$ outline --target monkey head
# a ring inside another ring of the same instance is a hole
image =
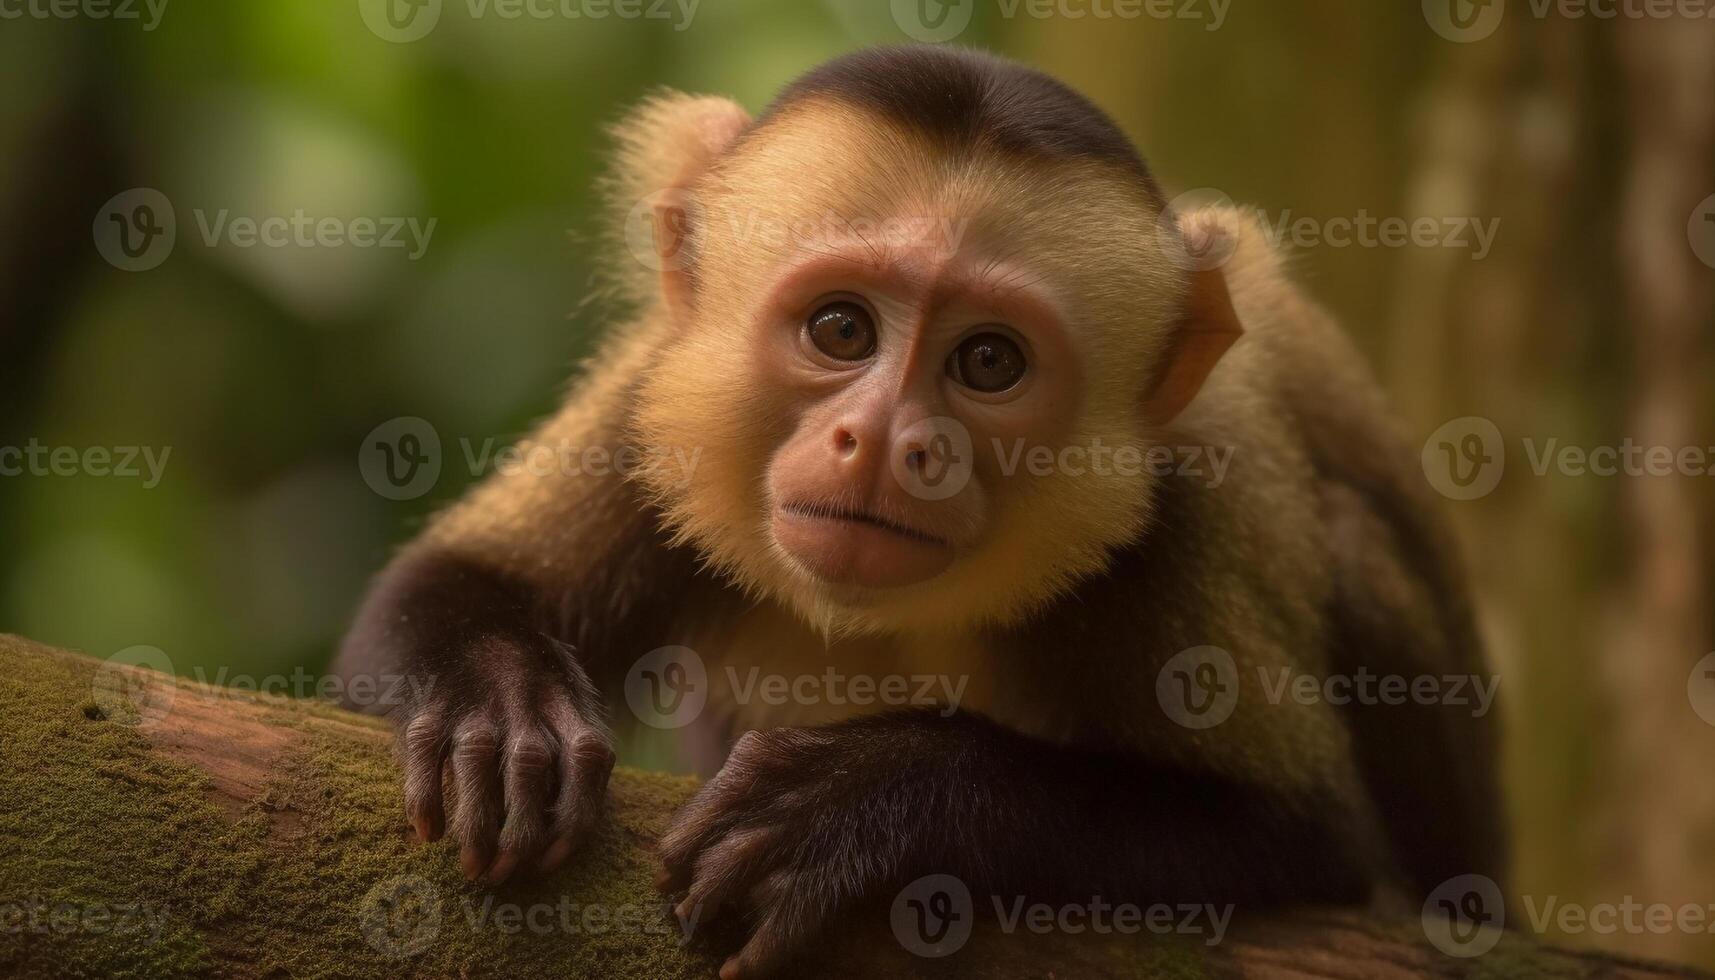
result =
[[[1148,447],[1189,401],[1239,330],[1219,272],[1193,270],[1181,229],[1137,160],[1057,151],[1040,105],[1029,112],[1035,134],[1008,127],[1006,94],[976,93],[975,120],[915,120],[848,85],[816,85],[813,78],[787,93],[757,122],[727,100],[672,96],[653,101],[620,131],[619,206],[647,200],[659,275],[640,289],[667,337],[640,387],[634,434],[643,450],[642,480],[678,537],[752,592],[778,597],[827,633],[966,627],[1018,617],[1105,565],[1109,550],[1135,536],[1149,517],[1153,480],[1146,468],[1058,467],[1065,447]],[[1088,126],[1113,125],[1066,89],[1053,90]],[[667,462],[696,458],[694,472]]]

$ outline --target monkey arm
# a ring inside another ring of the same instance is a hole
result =
[[[829,922],[862,900],[885,898],[920,875],[955,875],[974,893],[1049,902],[1217,903],[1244,906],[1362,901],[1372,885],[1356,841],[1335,808],[1211,774],[1160,765],[1122,751],[1063,746],[1034,739],[975,715],[926,709],[864,718],[827,727],[750,732],[737,744],[726,766],[681,813],[661,845],[664,890],[687,893],[681,911],[710,918],[729,908],[744,911],[755,930],[731,967],[738,976],[770,975],[815,939]]]
[[[614,755],[594,677],[611,668],[619,652],[640,653],[663,621],[658,604],[683,599],[692,563],[666,546],[654,518],[621,465],[598,473],[559,467],[518,467],[493,475],[403,550],[376,581],[343,645],[334,669],[343,677],[401,675],[408,679],[404,703],[363,706],[392,716],[399,737],[409,817],[422,839],[435,840],[448,828],[460,844],[465,874],[499,882],[528,859],[550,868],[564,861],[597,815]],[[584,459],[596,449],[622,460],[632,391],[653,347],[646,325],[637,326],[606,352],[565,407],[524,442],[550,459]],[[445,789],[453,789],[457,806],[444,807]]]

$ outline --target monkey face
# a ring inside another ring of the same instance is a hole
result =
[[[1087,160],[1025,167],[1003,157],[946,156],[931,142],[855,109],[826,104],[792,111],[751,133],[690,192],[694,301],[665,328],[673,334],[641,392],[638,427],[653,459],[702,451],[696,477],[673,486],[661,470],[644,474],[670,522],[711,560],[750,587],[786,598],[813,621],[834,629],[956,626],[1026,611],[1105,562],[1107,549],[1134,535],[1149,510],[1149,475],[1064,466],[1066,448],[1141,446],[1149,436],[1140,405],[1184,289],[1156,231],[1156,212],[1117,175]]]
[[[944,573],[958,555],[981,545],[994,517],[989,501],[1003,481],[987,450],[995,444],[1055,445],[1066,435],[1081,404],[1081,365],[1063,313],[1040,285],[1023,282],[1028,271],[998,265],[938,244],[885,246],[878,255],[854,236],[832,236],[784,265],[759,314],[756,376],[771,380],[790,427],[768,462],[765,479],[769,534],[784,563],[848,595],[918,584]]]

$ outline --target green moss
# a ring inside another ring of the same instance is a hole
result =
[[[0,975],[29,977],[350,976],[709,977],[718,963],[680,948],[677,927],[650,886],[652,868],[644,843],[659,834],[664,818],[693,788],[690,780],[628,771],[615,772],[608,819],[580,858],[553,878],[490,893],[466,885],[458,875],[450,843],[419,847],[410,841],[388,742],[381,725],[324,707],[241,695],[271,724],[292,728],[296,735],[259,798],[235,814],[213,800],[207,775],[194,764],[168,759],[150,747],[149,730],[110,719],[112,698],[90,696],[98,662],[0,637]],[[419,951],[390,940],[384,923],[364,919],[365,904],[385,912],[377,885],[402,880],[408,893],[438,901],[440,915],[417,922],[434,937]],[[84,912],[143,910],[159,916],[160,930],[71,928],[48,913],[55,908]],[[539,936],[527,925],[509,933],[504,906],[534,907]]]
[[[0,765],[0,974],[11,976],[130,977],[190,976],[206,973],[216,961],[198,926],[196,905],[184,896],[217,885],[223,874],[231,829],[204,797],[204,780],[194,770],[154,760],[135,730],[106,722],[90,695],[93,663],[60,657],[24,657],[21,644],[0,639],[0,713],[4,726]],[[122,916],[131,908],[161,915],[159,934],[120,919],[106,929],[75,927],[60,915],[99,915],[102,908]],[[188,860],[186,841],[202,842],[201,855]]]
[[[174,724],[148,725],[149,707],[94,686],[100,662],[0,636],[0,976],[11,977],[640,977],[655,980],[714,976],[718,959],[694,945],[687,948],[653,888],[650,845],[695,785],[688,779],[621,769],[612,780],[608,814],[582,854],[556,875],[487,892],[462,882],[451,843],[416,845],[406,823],[385,725],[317,704],[227,692],[234,704],[209,706],[207,695],[180,688],[168,722],[208,712],[216,731],[228,723],[276,737],[270,767],[249,770],[242,803],[217,790],[207,767],[187,756],[184,735],[169,753]],[[1005,934],[983,920],[965,949],[943,960],[918,960],[892,939],[883,908],[878,919],[857,918],[834,938],[811,975],[833,977],[979,977],[1003,980],[1063,976],[1192,980],[1223,973],[1228,948],[1212,952],[1188,937]],[[1493,953],[1456,966],[1469,978],[1532,977],[1573,980],[1592,973],[1580,959],[1510,936]],[[1395,948],[1423,947],[1421,933],[1401,923],[1396,937],[1389,923],[1375,923],[1374,937]]]

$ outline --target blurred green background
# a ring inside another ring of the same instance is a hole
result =
[[[449,0],[428,35],[402,44],[367,26],[358,0],[169,0],[158,22],[25,16],[0,18],[0,446],[145,446],[170,453],[159,486],[124,477],[0,477],[0,629],[104,655],[141,643],[165,649],[179,669],[263,674],[324,667],[367,579],[430,512],[471,480],[458,440],[510,439],[543,414],[603,326],[605,304],[589,301],[605,126],[655,86],[729,94],[756,110],[793,75],[854,46],[907,39],[896,4],[850,0],[708,0],[670,18],[500,17],[499,7]],[[976,17],[958,39],[1034,62],[1079,87],[1121,120],[1169,189],[1213,188],[1277,217],[1464,216],[1501,222],[1494,251],[1320,245],[1293,250],[1300,278],[1345,321],[1392,391],[1414,439],[1459,416],[1484,416],[1514,440],[1715,446],[1710,397],[1715,242],[1697,239],[1699,203],[1715,192],[1715,22],[1530,16],[1519,3],[1490,37],[1464,42],[1437,32],[1419,3],[1174,3],[1186,17],[1005,16],[1006,5],[965,1]],[[1690,710],[1687,676],[1711,648],[1715,479],[1534,476],[1520,453],[1494,494],[1448,505],[1460,526],[1502,680],[1519,891],[1577,901],[1715,902],[1715,730]],[[205,245],[199,224],[231,214],[434,219],[427,249]],[[396,502],[371,491],[357,465],[364,434],[402,415],[426,418],[441,435],[447,465],[430,493]],[[148,272],[117,269],[95,248],[105,201],[138,186],[159,190],[177,214],[172,254]],[[1569,940],[1715,964],[1715,936],[1584,935]]]

